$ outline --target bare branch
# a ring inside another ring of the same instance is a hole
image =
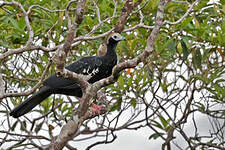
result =
[[[65,13],[68,23],[68,27],[70,30],[71,26],[71,20],[69,16],[69,8],[73,2],[76,2],[78,0],[73,0],[69,1],[69,2],[66,7]]]
[[[114,31],[120,33],[124,30],[124,27],[127,20],[134,8],[138,6],[142,1],[143,0],[138,0],[138,1],[134,3],[132,0],[127,0],[124,5],[122,9],[122,11],[119,18],[117,23],[114,28]],[[107,39],[106,37],[104,41],[101,45],[98,50],[98,55],[101,56],[105,55],[107,50],[106,45]],[[116,13],[116,8],[117,2],[113,1],[115,5],[115,7],[113,15],[113,17]]]
[[[0,69],[0,95],[4,95],[5,91],[5,87],[4,82],[1,71]],[[2,99],[3,98],[0,98],[0,103]]]
[[[27,42],[25,47],[30,47],[28,46],[32,45],[34,34],[32,27],[31,27],[29,19],[28,14],[23,7],[19,2],[11,1],[13,2],[3,2],[2,6],[3,5],[13,5],[19,7],[19,8],[23,13],[26,25],[27,25],[28,35],[29,33],[29,38]]]
[[[29,95],[34,92],[37,88],[39,88],[42,83],[43,82],[48,71],[52,63],[52,61],[50,61],[47,65],[47,66],[42,75],[41,78],[37,84],[31,89],[25,92],[21,93],[6,93],[2,95],[0,95],[0,99],[2,99],[8,97],[12,97],[25,96]]]
[[[144,24],[140,22],[140,23],[134,26],[127,29],[124,29],[123,32],[128,32],[132,31],[136,29],[142,28],[149,29],[153,29],[154,27],[155,26],[150,26],[144,25]]]
[[[115,32],[121,33],[123,31],[125,23],[126,23],[127,19],[132,11],[133,11],[133,9],[139,5],[142,1],[143,0],[140,0],[135,3],[131,0],[127,0],[124,5],[122,9],[122,12],[118,20],[118,22],[116,26],[115,27]]]
[[[63,12],[66,10],[51,10],[47,8],[45,8],[39,5],[33,5],[29,7],[27,13],[28,14],[30,14],[33,8],[34,9],[36,7],[51,13],[58,12]]]
[[[152,31],[147,40],[147,45],[144,52],[135,58],[126,62],[121,63],[116,65],[113,69],[113,72],[111,76],[105,79],[98,81],[93,84],[93,88],[95,92],[99,90],[100,88],[113,83],[116,81],[121,71],[127,68],[133,68],[137,66],[140,62],[144,62],[147,57],[153,52],[153,47],[154,41],[156,38],[158,34],[160,28],[163,24],[163,19],[164,9],[167,4],[169,1],[164,2],[166,1],[161,0],[159,5],[158,8],[156,19],[156,23]]]
[[[62,75],[65,63],[65,61],[67,54],[69,51],[73,42],[74,37],[76,37],[77,28],[78,28],[81,23],[83,19],[85,3],[86,3],[86,0],[82,0],[84,1],[78,2],[76,9],[76,18],[72,26],[70,26],[65,43],[64,42],[63,46],[58,49],[58,52],[54,60],[56,64],[56,69],[57,75]],[[69,8],[70,4],[75,1],[72,1],[68,4],[67,8]]]
[[[113,136],[112,140],[108,141],[107,140],[99,141],[93,144],[92,144],[85,149],[88,150],[89,150],[95,146],[102,144],[107,144],[111,143],[116,140],[117,136],[113,134]]]
[[[31,45],[33,46],[27,46],[20,48],[14,49],[10,49],[6,52],[0,55],[0,60],[2,60],[6,58],[11,55],[16,54],[22,53],[26,51],[35,50],[41,50],[47,52],[49,52],[57,50],[61,45],[56,46],[52,48],[47,48],[43,46],[37,46]]]
[[[103,22],[101,21],[101,17],[99,8],[94,0],[91,1],[93,2],[96,9],[96,13],[99,23]]]
[[[6,133],[10,135],[22,137],[31,138],[42,139],[46,139],[44,140],[50,141],[50,139],[44,136],[33,135],[29,135],[19,134],[13,133],[6,131],[0,130],[0,133]]]
[[[190,13],[193,9],[194,6],[198,4],[197,3],[201,0],[197,0],[194,2],[190,5],[189,4],[189,8],[185,14],[178,20],[174,22],[171,22],[166,20],[164,23],[165,24],[169,24],[173,25],[178,24],[184,20]]]

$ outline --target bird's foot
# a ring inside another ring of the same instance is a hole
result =
[[[92,115],[95,115],[97,111],[98,116],[99,115],[101,114],[101,110],[102,106],[96,105],[95,103],[91,102],[91,104],[92,108],[91,106]]]

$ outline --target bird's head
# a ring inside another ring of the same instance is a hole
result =
[[[125,37],[122,36],[118,33],[113,33],[109,36],[108,40],[108,44],[115,44],[122,40],[126,40]]]

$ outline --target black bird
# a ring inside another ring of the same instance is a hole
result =
[[[103,56],[90,56],[84,57],[73,63],[65,67],[67,69],[73,72],[84,75],[87,79],[89,83],[93,83],[109,76],[112,74],[112,70],[114,66],[115,66],[117,62],[116,47],[118,42],[125,39],[124,37],[117,33],[113,33],[109,36],[107,46],[107,53]],[[82,97],[82,91],[78,84],[72,80],[61,77],[57,77],[55,74],[53,74],[43,82],[44,87],[43,85],[39,90],[39,91],[35,93],[11,111],[9,114],[15,118],[17,118],[27,113],[44,100],[52,94],[63,94],[71,96]]]

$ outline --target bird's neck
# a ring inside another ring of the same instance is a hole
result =
[[[107,52],[105,56],[116,57],[116,49],[117,43],[112,43],[114,44],[109,43],[108,45],[107,43]]]

